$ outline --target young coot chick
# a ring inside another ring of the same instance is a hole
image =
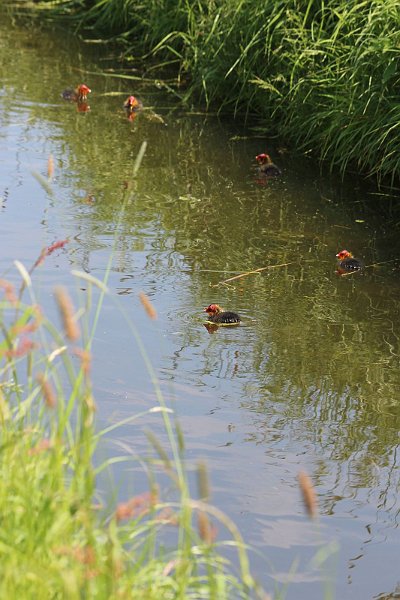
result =
[[[240,316],[236,313],[229,311],[225,311],[217,304],[210,304],[208,307],[204,308],[204,312],[206,312],[208,316],[207,318],[207,322],[222,325],[238,325],[241,320]]]
[[[269,155],[265,153],[261,153],[256,156],[256,160],[258,164],[258,169],[260,174],[270,177],[280,176],[282,173],[279,167],[273,163]]]
[[[354,257],[352,253],[345,249],[336,254],[336,258],[338,259],[338,267],[341,272],[352,272],[361,270],[363,267],[363,263],[358,259]]]
[[[124,103],[124,107],[127,112],[137,112],[143,108],[143,103],[134,96],[132,95],[127,98],[127,99]]]
[[[71,101],[81,103],[85,102],[87,99],[87,94],[91,92],[91,90],[86,84],[81,84],[74,89],[76,90],[67,89],[62,92],[62,98]]]

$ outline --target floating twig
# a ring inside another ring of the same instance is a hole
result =
[[[266,266],[256,269],[241,273],[238,275],[229,278],[219,282],[215,284],[210,284],[210,287],[217,287],[222,284],[226,284],[234,280],[236,280],[247,276],[252,274],[256,274],[261,272],[265,270],[283,267],[284,267],[294,263],[292,262],[287,262],[289,263],[284,263],[276,265],[270,265]]]
[[[391,259],[387,261],[376,262],[369,265],[367,265],[363,268],[372,268],[376,266],[383,265],[390,263],[395,262],[396,259]]]

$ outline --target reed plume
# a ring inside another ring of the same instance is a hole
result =
[[[80,330],[75,318],[74,313],[72,302],[64,287],[59,286],[55,288],[55,296],[58,306],[63,324],[64,329],[66,337],[71,341],[76,341],[80,336]]]
[[[50,154],[48,159],[47,168],[48,180],[51,181],[53,177],[54,173],[54,160],[53,155]]]
[[[43,373],[39,373],[36,378],[40,386],[43,397],[48,408],[53,408],[57,405],[56,399],[56,395],[54,390],[50,382],[48,381]]]
[[[200,538],[207,544],[211,544],[215,541],[216,537],[216,530],[215,526],[211,523],[207,514],[203,511],[198,511],[198,530]]]
[[[300,471],[298,475],[298,479],[303,498],[304,504],[307,512],[310,517],[313,518],[317,516],[317,500],[316,496],[315,489],[309,476],[305,471]]]
[[[199,498],[204,501],[209,500],[210,496],[210,489],[208,475],[207,468],[204,462],[199,462],[197,469],[197,479]]]
[[[16,296],[14,285],[8,281],[3,279],[0,279],[0,289],[4,289],[4,295],[6,299],[10,304],[15,305],[16,305],[18,301],[17,294]]]
[[[140,292],[139,295],[140,302],[141,302],[147,314],[150,319],[155,320],[157,319],[157,314],[156,310],[148,297],[144,292]]]

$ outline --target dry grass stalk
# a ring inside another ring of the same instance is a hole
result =
[[[90,565],[94,565],[96,557],[93,547],[87,545],[83,547],[77,545],[73,550],[73,555],[75,559],[79,562],[83,564]]]
[[[165,450],[160,442],[156,436],[151,431],[147,431],[146,434],[149,441],[152,445],[157,453],[163,464],[165,470],[174,478],[173,470],[173,466]]]
[[[45,249],[45,252],[46,256],[50,256],[55,250],[62,249],[69,241],[69,239],[65,239],[63,240],[59,240],[55,242]]]
[[[309,476],[305,471],[301,471],[298,475],[298,479],[304,502],[308,515],[312,518],[317,517],[317,499],[315,489]]]
[[[155,519],[155,520],[167,525],[176,526],[180,525],[179,524],[179,516],[175,513],[173,511],[170,507],[164,507],[158,514]]]
[[[3,423],[10,418],[11,414],[8,403],[7,402],[0,388],[0,422]]]
[[[179,563],[179,561],[178,559],[174,559],[170,561],[165,565],[165,566],[162,573],[163,576],[166,577],[174,570]]]
[[[29,271],[29,273],[32,273],[34,269],[43,263],[44,259],[52,254],[55,250],[62,249],[70,241],[67,239],[63,240],[59,240],[55,242],[49,246],[43,248],[39,256]]]
[[[100,572],[99,570],[93,567],[96,563],[96,556],[95,551],[92,546],[88,545],[84,546],[61,546],[54,549],[55,554],[60,555],[68,556],[72,558],[85,567],[84,571],[84,575],[86,579],[92,579],[98,576]]]
[[[83,372],[86,377],[90,374],[91,360],[91,354],[88,350],[84,350],[80,348],[75,348],[74,350],[74,354],[80,358],[81,362],[81,367]]]
[[[4,294],[6,299],[10,304],[15,305],[17,304],[18,300],[13,284],[4,279],[0,279],[0,288],[4,290]]]
[[[40,386],[43,397],[48,408],[55,408],[56,404],[57,404],[55,392],[51,384],[45,377],[44,373],[39,373],[36,378]]]
[[[284,267],[294,263],[289,262],[288,263],[284,263],[276,265],[270,265],[252,270],[245,272],[239,274],[224,280],[218,282],[218,283],[210,285],[210,287],[217,287],[220,285],[226,284],[232,281],[254,274],[260,273],[265,270]]]
[[[207,468],[204,462],[199,462],[197,469],[197,480],[198,486],[199,498],[204,501],[208,500],[210,496],[210,489],[208,475]]]
[[[115,513],[116,519],[118,522],[125,519],[136,517],[140,517],[148,513],[152,507],[154,507],[158,500],[158,492],[155,488],[155,490],[138,495],[125,502],[118,505]]]
[[[5,356],[9,359],[13,359],[20,358],[28,354],[38,346],[35,343],[24,336],[18,344],[17,347],[9,349],[5,352]]]
[[[95,401],[93,396],[89,391],[85,396],[84,400],[88,411],[85,421],[85,425],[86,427],[90,427],[92,425],[95,411],[96,411],[96,406]]]
[[[58,286],[55,290],[55,295],[58,306],[62,320],[65,333],[66,337],[71,341],[76,341],[80,336],[80,330],[77,324],[74,316],[74,312],[72,302],[64,287]]]
[[[12,336],[15,337],[26,334],[35,332],[39,327],[42,323],[43,319],[42,313],[40,307],[37,305],[32,305],[32,314],[34,317],[32,321],[24,325],[18,324],[11,326],[9,331]]]
[[[144,292],[140,292],[139,295],[140,302],[141,302],[147,314],[150,319],[155,320],[157,319],[157,313],[153,305],[148,297]]]
[[[33,456],[41,453],[52,448],[52,443],[50,439],[45,438],[41,440],[40,440],[36,445],[29,450],[28,455]]]
[[[198,530],[200,538],[207,544],[211,544],[215,541],[216,537],[216,529],[214,525],[210,521],[207,514],[203,511],[198,511]]]
[[[49,181],[53,178],[54,172],[54,159],[52,155],[50,154],[48,159],[47,168],[47,172]]]

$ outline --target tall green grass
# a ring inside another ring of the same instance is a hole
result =
[[[68,244],[66,239],[42,250],[30,269],[16,260],[13,281],[0,278],[0,318],[2,333],[0,345],[0,505],[1,522],[0,543],[0,597],[5,598],[81,598],[153,600],[184,598],[208,598],[221,599],[266,597],[251,575],[245,545],[237,528],[223,513],[208,503],[209,493],[205,466],[199,465],[198,501],[190,493],[184,458],[184,442],[172,410],[166,406],[144,345],[133,322],[126,316],[127,324],[140,348],[154,387],[154,405],[100,431],[95,422],[96,406],[90,373],[93,338],[104,298],[111,295],[107,287],[112,255],[103,282],[83,272],[72,272],[78,283],[84,283],[86,291],[78,309],[67,289],[57,287],[53,293],[60,317],[57,323],[48,319],[37,299],[34,282],[37,270],[48,257]],[[130,462],[132,458],[120,456],[95,465],[94,457],[98,444],[124,424],[136,422],[149,413],[162,420],[169,445],[165,448],[150,431],[148,438],[156,462],[168,479],[168,488],[175,490],[175,502],[168,502],[155,472],[150,472],[148,489],[140,489],[128,500],[109,506],[102,501],[97,484],[99,475],[114,462]],[[51,180],[53,163],[49,160],[49,180],[35,174],[47,193],[52,193]],[[225,545],[236,550],[235,568],[229,563],[223,552]],[[146,296],[140,298],[149,318],[156,318],[156,313]],[[124,198],[120,219],[131,200],[134,181]],[[133,170],[133,180],[146,148],[143,143]],[[225,533],[217,533],[216,523]]]
[[[351,168],[382,178],[390,178],[393,184],[400,174],[400,156],[397,143],[400,119],[398,92],[400,80],[400,15],[396,0],[361,1],[357,0],[265,0],[148,0],[143,3],[132,0],[44,0],[36,7],[47,8],[49,14],[67,15],[79,29],[89,27],[124,43],[127,55],[140,52],[163,64],[175,63],[180,84],[186,83],[185,102],[195,100],[242,117],[251,114],[260,117],[265,135],[278,137],[305,153],[312,153],[342,171]]]

